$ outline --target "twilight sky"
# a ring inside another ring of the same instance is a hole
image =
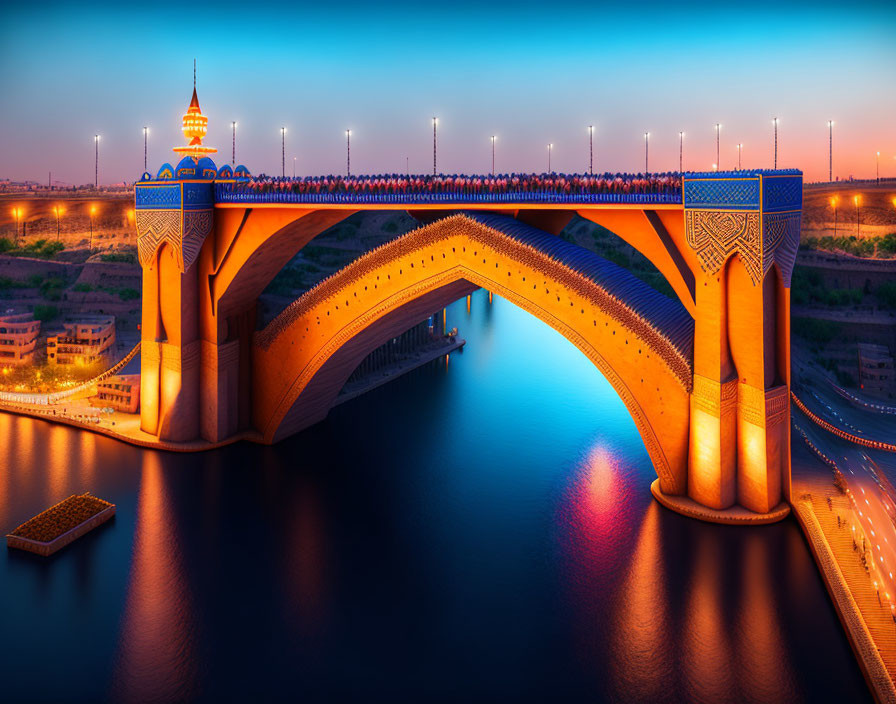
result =
[[[210,118],[207,144],[218,147],[217,164],[231,161],[231,120],[237,120],[237,159],[255,173],[280,173],[280,126],[286,126],[286,169],[304,175],[345,171],[345,128],[352,128],[352,173],[404,172],[406,156],[412,172],[432,169],[431,116],[439,116],[439,171],[488,173],[491,160],[490,134],[497,135],[497,171],[542,171],[547,169],[547,143],[553,142],[553,170],[585,172],[588,166],[588,124],[595,124],[595,171],[635,171],[644,169],[644,131],[650,131],[650,171],[678,169],[678,130],[685,131],[684,169],[709,170],[715,160],[715,122],[721,123],[721,168],[737,167],[737,142],[743,143],[743,167],[772,167],[772,117],[779,117],[779,167],[801,167],[808,180],[827,179],[827,119],[834,119],[834,176],[873,177],[878,149],[882,176],[896,175],[896,2],[759,2],[747,3],[617,2],[610,5],[542,2],[355,3],[350,1],[302,3],[186,3],[19,3],[5,7],[0,25],[0,178],[54,180],[79,184],[93,181],[94,133],[100,133],[100,182],[134,181],[143,170],[143,125],[149,125],[149,171],[175,159],[170,147],[184,143],[178,127],[192,92],[192,58],[198,59],[198,91],[202,110]]]

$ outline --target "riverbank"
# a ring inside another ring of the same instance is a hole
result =
[[[881,597],[873,581],[862,564],[853,544],[853,535],[842,516],[847,515],[850,508],[848,498],[837,490],[829,473],[821,474],[816,463],[804,453],[795,451],[793,465],[793,512],[801,527],[860,666],[877,701],[896,704],[896,620],[891,609]]]
[[[19,404],[11,405],[0,402],[0,412],[29,416],[82,429],[137,446],[176,452],[200,452],[226,446],[244,440],[258,443],[262,442],[261,434],[255,431],[243,431],[222,441],[213,443],[202,439],[181,443],[160,441],[156,436],[145,432],[140,428],[140,415],[117,411],[110,414],[100,414],[94,409],[85,405],[67,405],[61,404],[56,406]],[[357,397],[415,369],[465,346],[465,339],[456,339],[425,349],[417,356],[403,360],[361,380],[347,387],[345,392],[337,397],[334,407]]]

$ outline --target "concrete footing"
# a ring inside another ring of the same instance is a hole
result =
[[[790,506],[784,502],[780,503],[771,511],[767,513],[757,513],[738,506],[722,510],[711,509],[701,505],[686,496],[674,496],[663,494],[660,488],[660,483],[658,478],[651,485],[651,492],[658,502],[669,509],[689,517],[712,523],[739,525],[757,525],[774,523],[784,519],[790,512]]]

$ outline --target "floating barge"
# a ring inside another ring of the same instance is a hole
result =
[[[49,556],[115,516],[116,506],[88,493],[71,496],[30,519],[6,536],[8,548],[17,548],[45,556]]]

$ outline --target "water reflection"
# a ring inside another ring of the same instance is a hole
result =
[[[178,701],[196,696],[206,701],[405,701],[454,700],[725,701],[868,700],[868,693],[806,547],[794,523],[751,529],[710,526],[672,514],[654,503],[648,487],[655,476],[639,435],[615,393],[585,357],[558,334],[497,296],[482,291],[448,309],[468,347],[339,408],[326,422],[271,449],[243,443],[196,456],[148,452],[66,427],[0,414],[0,528],[9,528],[70,493],[89,490],[118,504],[117,520],[45,561],[8,553],[0,562],[0,594],[7,605],[0,642],[0,697],[5,701]],[[34,662],[45,663],[46,678],[34,678]]]
[[[177,533],[177,520],[166,487],[166,480],[158,452],[145,452],[139,493],[133,557],[122,624],[116,670],[113,683],[113,698],[126,702],[165,702],[186,700],[195,693],[195,678],[197,669],[193,597],[190,593]]]
[[[675,674],[673,659],[675,654],[668,644],[675,642],[672,616],[673,606],[670,602],[666,587],[668,576],[665,571],[661,530],[661,507],[653,502],[647,510],[639,530],[629,569],[620,584],[616,600],[615,621],[612,627],[614,688],[620,698],[645,702],[662,700]]]

